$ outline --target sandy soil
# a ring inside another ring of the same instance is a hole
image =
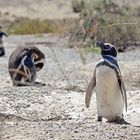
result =
[[[27,17],[32,19],[36,18],[43,19],[62,19],[71,17],[77,17],[77,14],[74,14],[71,5],[71,0],[36,0],[11,0],[13,1],[7,0],[0,0],[0,12],[3,13],[8,13],[5,16],[6,19],[6,16],[9,20],[11,18],[12,21],[13,17],[13,16],[20,17]],[[10,14],[11,16],[11,17],[9,16]]]
[[[95,94],[93,94],[90,109],[85,108],[84,99],[85,91],[92,75],[95,64],[100,57],[100,54],[96,54],[91,52],[82,52],[85,58],[86,64],[83,65],[78,52],[74,49],[65,47],[68,45],[65,38],[49,35],[44,35],[42,36],[10,36],[4,40],[5,42],[6,56],[0,58],[0,88],[1,86],[0,95],[0,140],[95,140],[107,139],[118,140],[136,140],[140,139],[140,90],[140,49],[125,53],[120,53],[118,57],[118,62],[119,62],[127,89],[128,101],[128,112],[124,114],[126,121],[130,123],[130,125],[109,123],[104,119],[102,123],[96,122],[96,105]],[[40,42],[41,40],[45,44],[36,44],[44,53],[46,57],[46,63],[44,68],[38,73],[37,78],[38,81],[46,83],[46,86],[38,87],[13,87],[9,76],[7,67],[9,55],[17,46],[19,47],[26,42]]]

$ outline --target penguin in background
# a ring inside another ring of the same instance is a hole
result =
[[[93,77],[88,86],[85,97],[85,102],[87,109],[89,106],[93,90],[96,86],[96,95],[97,115],[97,121],[102,121],[102,118],[106,118],[109,122],[115,122],[119,123],[124,122],[123,115],[124,106],[126,111],[127,111],[127,101],[126,90],[122,77],[117,61],[117,49],[112,45],[108,43],[103,43],[99,41],[96,42],[97,46],[101,48],[101,51],[102,59],[99,60],[96,65],[94,71]]]
[[[3,44],[3,36],[4,36],[8,37],[9,36],[5,33],[1,31],[2,30],[2,26],[0,26],[0,53],[0,57],[5,55],[5,50]]]
[[[45,56],[44,56],[43,52],[41,52],[37,47],[31,46],[27,46],[29,47],[20,47],[16,48],[10,56],[9,59],[9,64],[8,68],[10,76],[12,80],[14,86],[30,86],[39,84],[44,85],[46,85],[42,83],[36,82],[35,83],[36,77],[36,73],[42,69],[44,65],[45,60]]]

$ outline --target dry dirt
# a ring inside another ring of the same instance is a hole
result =
[[[100,54],[89,52],[82,52],[85,58],[86,64],[83,66],[79,53],[75,49],[66,47],[67,45],[66,39],[51,35],[45,35],[41,36],[10,36],[4,40],[4,43],[6,51],[6,56],[0,58],[0,134],[0,140],[95,140],[106,140],[110,139],[115,140],[136,140],[140,139],[140,49],[139,49],[124,53],[119,53],[118,60],[127,89],[128,101],[128,111],[124,117],[130,125],[109,123],[105,120],[101,123],[96,121],[96,107],[95,92],[93,95],[90,108],[88,109],[85,107],[84,100],[85,91],[92,75],[95,64],[100,57]],[[46,63],[43,69],[38,73],[37,78],[38,81],[46,83],[46,86],[38,87],[13,87],[9,76],[7,67],[9,55],[17,46],[19,47],[26,42],[26,43],[45,42],[43,43],[37,43],[36,46],[40,48],[44,53],[46,57]]]
[[[11,0],[0,0],[0,12],[3,14],[5,14],[5,17],[3,18],[8,18],[8,20],[11,19],[11,20],[15,17],[27,17],[32,19],[36,18],[43,19],[61,19],[68,18],[77,17],[77,14],[74,14],[72,9],[71,2],[73,0]]]
[[[74,18],[79,16],[73,12],[72,7],[72,3],[71,5],[72,0],[11,0],[0,0],[0,12],[1,20],[4,18],[4,20],[14,20],[16,16],[17,17],[26,17],[30,18],[49,19],[57,19]],[[117,0],[116,2],[120,4],[121,5],[123,4],[128,5],[131,7],[136,7],[140,6],[140,1],[138,0]],[[3,15],[4,13],[4,17],[2,17],[1,14]],[[96,3],[96,0],[95,1]]]

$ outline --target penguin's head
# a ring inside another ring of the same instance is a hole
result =
[[[29,47],[27,48],[26,49],[26,50],[31,52],[32,56],[32,58],[36,67],[36,69],[38,72],[41,68],[42,70],[42,68],[44,65],[45,61],[45,57],[43,53],[44,52],[42,52],[36,47]]]
[[[116,47],[111,44],[107,43],[103,43],[99,41],[96,42],[97,46],[101,48],[101,53],[102,57],[104,55],[109,55],[115,57],[117,57],[117,49],[115,48]]]

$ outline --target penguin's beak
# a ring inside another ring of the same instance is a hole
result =
[[[98,47],[102,48],[100,49],[103,50],[105,49],[105,44],[104,43],[100,41],[96,41],[97,48]]]

